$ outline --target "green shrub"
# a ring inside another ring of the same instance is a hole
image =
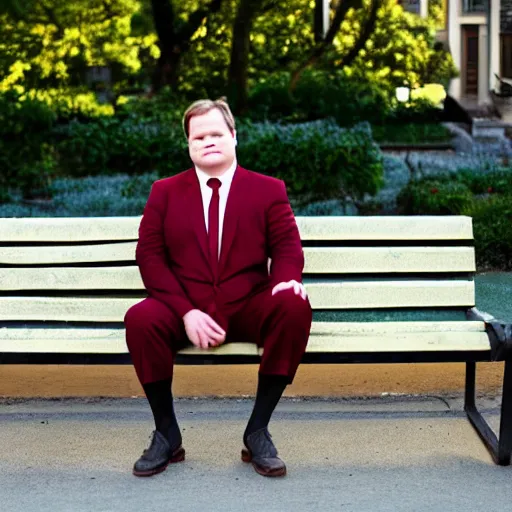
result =
[[[151,97],[140,96],[132,97],[120,96],[117,101],[116,112],[116,118],[123,119],[128,117],[161,122],[181,122],[183,114],[189,103],[172,91],[167,86]]]
[[[463,183],[475,194],[482,194],[493,193],[508,194],[512,193],[512,169],[502,169],[491,172],[476,172],[470,169],[463,169],[456,174],[454,178]]]
[[[465,213],[473,217],[473,225],[477,265],[479,269],[493,269],[507,271],[512,271],[512,194],[503,196],[491,196],[474,202],[471,208]]]
[[[238,125],[238,158],[242,166],[284,179],[292,195],[318,199],[351,197],[360,199],[365,193],[374,194],[382,184],[382,154],[372,139],[369,125],[362,124],[350,130],[340,128],[332,120],[290,125],[243,122]],[[161,123],[128,117],[123,120],[115,118],[105,118],[89,123],[74,122],[59,132],[62,139],[58,144],[59,164],[63,170],[68,169],[68,174],[76,177],[91,175],[121,173],[136,175],[154,171],[161,176],[170,176],[191,166],[186,140],[182,132],[181,123]]]
[[[50,146],[48,142],[51,138],[51,131],[56,120],[56,116],[45,103],[30,99],[21,100],[18,94],[13,91],[0,94],[0,201],[5,201],[9,199],[11,188],[21,189],[27,198],[37,195],[47,196],[48,192],[48,186],[54,172],[54,162]]]
[[[333,117],[340,126],[349,126],[362,121],[367,121],[373,124],[418,122],[431,123],[440,120],[442,112],[433,102],[427,93],[414,95],[411,91],[411,99],[406,103],[399,103],[395,97],[395,90],[384,83],[346,76],[343,72],[338,71],[330,72],[318,70],[307,70],[300,78],[293,92],[289,92],[290,76],[288,72],[276,73],[255,84],[249,92],[247,117],[253,120],[289,121],[304,121],[329,118]],[[437,94],[439,88],[433,87]]]
[[[163,175],[169,175],[185,169],[190,166],[186,142],[180,123],[166,123],[140,119],[134,116],[129,116],[122,120],[115,118],[102,118],[90,123],[73,122],[59,132],[61,139],[58,145],[59,165],[70,176],[81,176],[116,173],[138,174],[155,171]]]
[[[238,157],[241,165],[251,169],[284,179],[291,195],[304,201],[309,201],[336,198],[343,200],[347,197],[360,200],[365,194],[375,194],[382,185],[383,179],[382,153],[372,139],[369,125],[364,123],[357,126],[350,130],[338,127],[334,121],[325,120],[293,125],[284,125],[268,123],[247,123],[239,127],[239,141]]]
[[[328,73],[324,71],[308,70],[301,76],[293,93],[289,93],[290,74],[285,72],[280,74],[276,74],[255,85],[249,92],[249,109],[247,116],[254,120],[306,121],[333,117],[340,126],[349,126],[362,121],[378,122],[385,119],[390,106],[388,95],[375,83],[350,80],[340,72]]]
[[[461,214],[471,208],[473,200],[473,196],[470,190],[465,184],[455,181],[451,181],[439,179],[427,179],[420,181],[414,181],[409,183],[399,194],[397,198],[397,206],[400,213],[406,215],[452,215]]]
[[[452,134],[447,128],[440,124],[430,123],[407,123],[403,124],[396,124],[374,125],[372,127],[373,138],[378,142],[398,143],[409,144],[434,143],[449,142],[452,138]]]

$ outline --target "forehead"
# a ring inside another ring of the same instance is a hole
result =
[[[215,130],[218,131],[229,131],[229,128],[221,112],[216,107],[205,114],[193,116],[189,122],[189,136],[192,136],[198,133],[206,132]]]

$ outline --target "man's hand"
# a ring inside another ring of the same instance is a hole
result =
[[[272,295],[274,295],[280,291],[288,289],[293,289],[294,293],[301,296],[306,301],[307,293],[304,286],[300,283],[294,280],[286,282],[282,282],[276,285],[272,290]]]
[[[191,342],[197,347],[206,349],[210,346],[217,346],[221,344],[225,341],[226,333],[209,315],[197,309],[193,309],[184,315],[183,317],[186,333]]]

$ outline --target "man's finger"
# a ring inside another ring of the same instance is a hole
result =
[[[207,324],[205,324],[203,328],[203,331],[207,336],[209,338],[215,342],[218,342],[223,341],[224,337],[225,336],[217,332],[213,329]]]
[[[280,291],[290,288],[291,284],[282,282],[275,286],[272,292],[272,295],[279,292]]]
[[[197,330],[195,330],[188,335],[190,341],[191,341],[193,345],[199,348],[201,348],[200,340],[198,335]]]
[[[226,332],[208,315],[204,315],[205,324],[217,333],[223,336],[225,336]]]
[[[209,345],[207,336],[201,328],[199,328],[198,331],[198,336],[200,343],[199,347],[205,349],[207,349]]]

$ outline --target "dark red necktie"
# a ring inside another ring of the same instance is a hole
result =
[[[208,231],[209,247],[211,268],[215,279],[218,277],[218,265],[219,243],[219,201],[220,203],[219,189],[221,185],[221,181],[216,178],[211,178],[207,181],[207,185],[212,189],[212,197],[209,205],[208,220]]]

